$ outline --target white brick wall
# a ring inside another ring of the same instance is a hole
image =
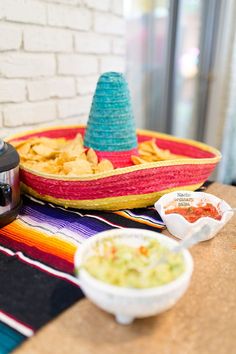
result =
[[[25,0],[1,0],[1,1],[3,8],[3,12],[5,16],[6,20],[7,20],[15,22],[30,23],[41,24],[46,24],[46,20],[47,16],[46,8],[43,3],[39,1]]]
[[[92,22],[92,15],[91,11],[82,7],[78,8],[76,7],[57,5],[49,5],[48,8],[48,21],[49,25],[74,29],[79,30],[88,30],[91,28]]]
[[[56,74],[56,66],[54,54],[36,54],[20,52],[8,52],[0,55],[0,74],[2,77],[13,78],[28,78],[44,76],[51,76]]]
[[[73,78],[61,77],[53,77],[53,78],[29,81],[27,84],[28,93],[28,97],[30,101],[35,101],[47,99],[55,97],[61,98],[68,97],[72,97],[76,95],[76,90],[75,81]]]
[[[80,33],[75,35],[75,48],[77,52],[84,53],[90,53],[97,54],[104,53],[106,54],[111,52],[111,40],[109,37],[98,34],[96,34],[93,32],[83,32],[85,33]]]
[[[98,60],[96,56],[88,55],[65,54],[62,55],[58,55],[58,73],[64,75],[79,75],[83,76],[97,73],[98,71]]]
[[[46,102],[32,103],[26,103],[11,105],[6,105],[3,110],[4,118],[4,125],[7,127],[15,127],[19,125],[28,124],[32,124],[39,123],[52,120],[57,118],[56,113],[56,107],[55,102],[51,101]]]
[[[13,50],[19,49],[21,45],[22,38],[22,34],[20,29],[16,26],[10,24],[0,23],[0,51]]]
[[[77,80],[77,93],[82,95],[85,94],[90,94],[94,92],[96,87],[97,80],[97,76],[95,74],[94,76],[78,77]]]
[[[46,28],[41,28],[35,27],[31,28],[29,27],[24,30],[23,34],[24,42],[24,47],[25,51],[36,52],[71,52],[73,49],[73,38],[72,34],[65,30]]]
[[[97,13],[95,14],[94,27],[96,32],[105,34],[124,35],[125,29],[125,24],[122,17],[119,17],[115,15],[111,14],[108,17],[106,13]]]
[[[92,98],[98,77],[102,72],[110,70],[119,71],[125,71],[125,22],[123,16],[123,0],[0,0],[0,137],[39,125],[67,124],[86,123]]]
[[[13,79],[13,80],[4,79],[0,79],[0,102],[4,103],[7,102],[20,102],[25,101],[26,97],[26,93],[25,82],[22,80],[17,80]]]

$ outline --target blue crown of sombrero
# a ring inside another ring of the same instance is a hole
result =
[[[126,151],[131,150],[137,147],[137,141],[133,114],[128,85],[122,73],[108,72],[101,75],[98,81],[96,89],[94,94],[89,116],[87,127],[84,140],[85,146],[94,148],[95,150],[102,151]]]

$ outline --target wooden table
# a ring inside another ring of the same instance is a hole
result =
[[[170,310],[158,316],[141,320],[136,320],[132,325],[126,326],[119,325],[115,322],[114,317],[100,310],[86,299],[77,303],[41,330],[32,338],[24,343],[15,353],[21,354],[42,354],[46,353],[69,354],[77,353],[82,354],[178,354],[236,354],[236,216],[234,216],[221,232],[213,240],[202,243],[193,247],[191,251],[194,259],[195,267],[190,287],[181,300]],[[236,205],[236,188],[215,183],[207,191],[225,199],[232,207]]]

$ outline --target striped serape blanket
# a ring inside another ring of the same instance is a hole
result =
[[[75,302],[84,297],[73,274],[74,270],[73,260],[76,249],[82,242],[96,233],[114,228],[142,228],[160,232],[165,227],[160,217],[153,207],[143,209],[127,210],[115,212],[82,211],[74,209],[68,209],[38,200],[29,196],[24,196],[22,208],[18,219],[0,230],[0,354],[9,353],[26,339],[31,336],[41,327]]]

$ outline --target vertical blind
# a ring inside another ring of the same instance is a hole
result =
[[[209,91],[211,82],[211,69],[214,56],[217,34],[217,27],[220,10],[220,1],[216,0],[125,0],[125,12],[127,20],[127,78],[130,86],[137,126],[173,134],[178,136],[203,140]]]

